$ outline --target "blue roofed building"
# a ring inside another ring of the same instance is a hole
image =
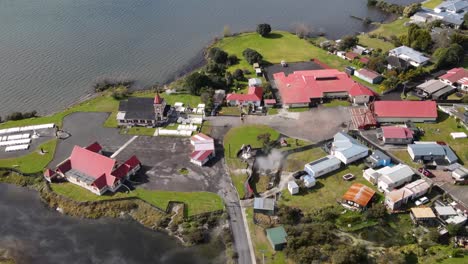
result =
[[[375,168],[385,166],[387,166],[391,164],[391,158],[380,150],[375,150],[372,154],[367,160],[368,163],[370,163],[370,167]]]

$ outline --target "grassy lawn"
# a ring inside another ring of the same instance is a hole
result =
[[[254,148],[258,148],[262,147],[262,143],[257,140],[258,135],[266,133],[270,133],[271,137],[271,140],[277,140],[280,134],[275,130],[267,126],[263,125],[246,125],[242,126],[236,127],[228,131],[224,138],[225,156],[227,163],[231,169],[239,168],[231,161],[239,159],[235,156],[240,149],[243,144],[247,145],[250,144]]]
[[[239,116],[240,118],[241,113],[241,109],[240,111],[239,107],[234,106],[232,107],[222,107],[222,108],[219,113],[221,115]]]
[[[119,198],[137,197],[155,206],[164,210],[166,209],[169,202],[174,201],[183,202],[187,207],[187,216],[191,216],[203,213],[215,211],[224,209],[224,205],[222,199],[216,194],[208,192],[182,192],[160,191],[155,191],[137,188],[129,194],[120,192],[113,194],[108,194],[100,196],[94,194],[76,185],[69,183],[62,183],[58,184],[51,184],[52,189],[59,194],[69,197],[74,200],[82,202],[87,201],[92,201],[111,200]]]
[[[245,193],[245,191],[244,184],[247,179],[248,175],[245,173],[243,174],[231,174],[231,179],[241,199],[244,197]]]
[[[298,208],[305,212],[310,212],[325,207],[325,206],[336,205],[337,200],[341,199],[343,195],[353,183],[362,183],[376,190],[376,187],[363,178],[362,173],[362,169],[355,165],[351,165],[345,168],[326,176],[318,178],[316,186],[315,186],[308,190],[302,189],[299,194],[293,196],[286,190],[283,191],[282,199],[280,200],[280,204],[292,207]],[[349,181],[344,181],[341,177],[347,173],[351,173],[355,175],[356,179]],[[382,195],[378,192],[376,193],[381,201]]]
[[[310,108],[308,107],[297,107],[293,108],[288,108],[287,111],[290,112],[305,112],[310,110]]]
[[[400,150],[390,150],[391,153],[404,162],[409,165],[413,167],[418,167],[418,163],[413,162],[411,158],[406,149],[402,149]],[[419,165],[420,167],[420,164]]]
[[[201,129],[201,133],[205,134],[206,135],[210,136],[213,128],[211,122],[207,121],[203,122]]]
[[[279,149],[282,150],[282,151],[294,149],[299,147],[303,147],[311,144],[311,142],[304,140],[292,138],[286,138],[285,140],[287,144],[288,145]]]
[[[304,165],[319,158],[323,157],[327,155],[322,149],[318,147],[319,148],[315,148],[308,150],[291,154],[287,157],[286,164],[284,168],[285,171],[293,172],[295,171],[302,170],[304,169]]]
[[[0,167],[7,168],[14,168],[18,169],[24,173],[33,173],[42,172],[42,171],[54,157],[55,150],[57,143],[57,139],[53,139],[48,141],[38,147],[35,151],[23,156],[16,158],[4,159],[0,159]],[[46,153],[42,155],[39,153],[41,147]]]
[[[403,25],[410,20],[408,19],[410,18],[403,18],[401,19],[397,19],[394,21],[390,23],[380,24],[380,26],[374,30],[369,33],[371,34],[375,34],[387,37],[388,38],[392,35],[394,35],[399,36],[407,33],[407,28]]]
[[[421,6],[432,9],[434,8],[443,2],[443,0],[428,0],[421,4],[423,5]]]
[[[253,209],[249,207],[246,211],[246,216],[248,224],[250,234],[255,252],[255,256],[259,263],[261,263],[263,258],[263,253],[265,258],[265,263],[273,263],[277,264],[284,263],[288,263],[286,259],[285,254],[281,251],[275,252],[273,249],[266,236],[265,230],[261,227],[253,223]]]
[[[125,129],[125,128],[121,130],[121,134],[122,133],[130,135],[138,135],[149,136],[153,136],[156,130],[156,128],[138,127],[130,127],[132,128]]]
[[[282,59],[291,62],[307,61],[314,57],[312,56],[311,49],[312,45],[305,40],[299,38],[293,34],[281,31],[273,31],[269,37],[262,37],[257,33],[245,33],[237,36],[224,38],[214,45],[224,50],[230,54],[236,55],[240,60],[239,64],[231,66],[228,70],[232,71],[239,68],[253,70],[251,65],[248,64],[244,59],[242,53],[247,47],[258,51],[263,56],[264,60],[273,63],[280,63]]]
[[[366,47],[371,48],[378,49],[378,48],[382,49],[382,51],[386,53],[387,52],[395,47],[392,43],[384,41],[380,39],[376,38],[370,38],[368,34],[362,34],[358,36],[359,40],[359,44]]]
[[[425,131],[425,135],[421,139],[421,141],[443,141],[447,143],[455,152],[458,156],[461,161],[461,163],[468,164],[468,139],[453,139],[450,135],[451,132],[463,132],[468,133],[468,131],[462,126],[461,128],[457,128],[457,124],[454,118],[450,117],[446,114],[439,111],[438,114],[438,123],[434,124],[426,123],[421,124],[417,124],[417,126],[423,128]]]
[[[330,102],[322,104],[323,106],[328,107],[346,106],[350,106],[351,104],[350,102],[342,100],[333,100]]]
[[[268,108],[268,115],[274,115],[278,114],[279,110],[278,108]]]

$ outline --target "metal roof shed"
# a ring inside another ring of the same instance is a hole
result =
[[[282,250],[286,244],[287,240],[286,241],[287,234],[283,226],[278,226],[280,227],[271,228],[266,230],[267,237],[270,243],[275,251]]]

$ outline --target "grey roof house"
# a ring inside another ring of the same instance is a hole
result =
[[[435,142],[415,142],[415,144],[408,145],[407,150],[413,161],[418,161],[429,162],[434,161],[439,164],[447,163],[451,164],[457,161],[458,159],[456,155],[448,145],[442,145]]]
[[[275,199],[271,198],[267,198],[261,197],[259,198],[254,198],[254,213],[260,213],[269,215],[273,215],[274,214],[275,206]]]
[[[418,95],[419,95],[426,98],[436,100],[444,98],[451,94],[456,92],[457,89],[439,80],[429,80],[417,86],[416,88]]]
[[[396,48],[389,51],[389,55],[394,56],[406,61],[407,62],[411,65],[415,67],[419,67],[425,65],[429,60],[430,59],[422,54],[422,53],[415,50],[409,47],[405,46],[401,46]]]
[[[347,134],[342,132],[337,132],[339,133],[335,134],[331,149],[331,154],[340,160],[345,164],[348,164],[368,156],[369,149],[361,144],[354,138]]]

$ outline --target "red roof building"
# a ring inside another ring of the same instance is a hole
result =
[[[335,98],[337,97],[344,98],[349,96],[349,92],[355,83],[346,73],[333,69],[327,69],[324,70],[295,71],[295,72],[286,76],[284,72],[277,73],[273,74],[274,80],[279,91],[282,103],[284,105],[291,107],[297,107],[308,106],[311,101],[318,101],[323,98]],[[359,92],[360,88],[354,91]]]
[[[247,94],[238,94],[232,93],[227,95],[226,98],[227,103],[231,105],[248,105],[249,103],[253,104],[257,106],[260,106],[263,95],[263,91],[262,87],[252,86],[248,88],[248,90]]]
[[[164,99],[161,97],[160,97],[159,93],[157,93],[154,99],[154,104],[162,104]]]
[[[56,177],[64,178],[70,182],[87,189],[96,194],[100,195],[108,191],[114,192],[119,189],[123,182],[138,171],[141,166],[139,160],[134,156],[122,164],[119,165],[115,160],[95,152],[100,146],[98,143],[94,143],[85,148],[78,146],[74,147],[69,158],[57,166],[53,175],[49,169],[44,173],[44,177],[50,182]]]
[[[102,147],[98,142],[94,142],[94,143],[86,147],[87,150],[97,153],[100,153],[102,151]]]
[[[381,123],[393,123],[410,121],[415,122],[435,122],[437,118],[437,105],[435,101],[376,101],[373,105],[373,111],[377,121]]]
[[[264,99],[264,104],[268,106],[272,106],[276,104],[276,100],[274,99]]]
[[[367,207],[371,201],[375,194],[375,191],[371,189],[371,188],[359,183],[354,183],[343,196],[343,201],[345,205],[361,209]]]
[[[467,70],[463,68],[454,68],[450,70],[445,74],[439,77],[439,79],[446,83],[450,85],[454,85],[458,83],[459,83],[459,81],[465,78],[468,78],[468,70]]]
[[[382,141],[386,144],[411,144],[413,140],[414,135],[413,131],[405,127],[390,126],[386,126],[380,128],[377,133],[378,137],[382,139]]]
[[[352,52],[346,52],[345,57],[347,59],[351,61],[352,61],[360,56],[359,55],[359,54]]]
[[[368,64],[370,59],[366,57],[363,57],[359,59],[359,62],[365,65],[367,65]]]
[[[349,96],[353,104],[363,104],[368,103],[371,99],[371,98],[376,96],[376,94],[371,90],[365,86],[359,83],[354,83],[354,84],[349,91]]]
[[[203,166],[205,163],[209,161],[209,159],[215,156],[215,149],[214,140],[210,137],[202,133],[197,134],[191,137],[191,144],[193,145],[194,149],[190,156],[191,162],[199,166]]]

